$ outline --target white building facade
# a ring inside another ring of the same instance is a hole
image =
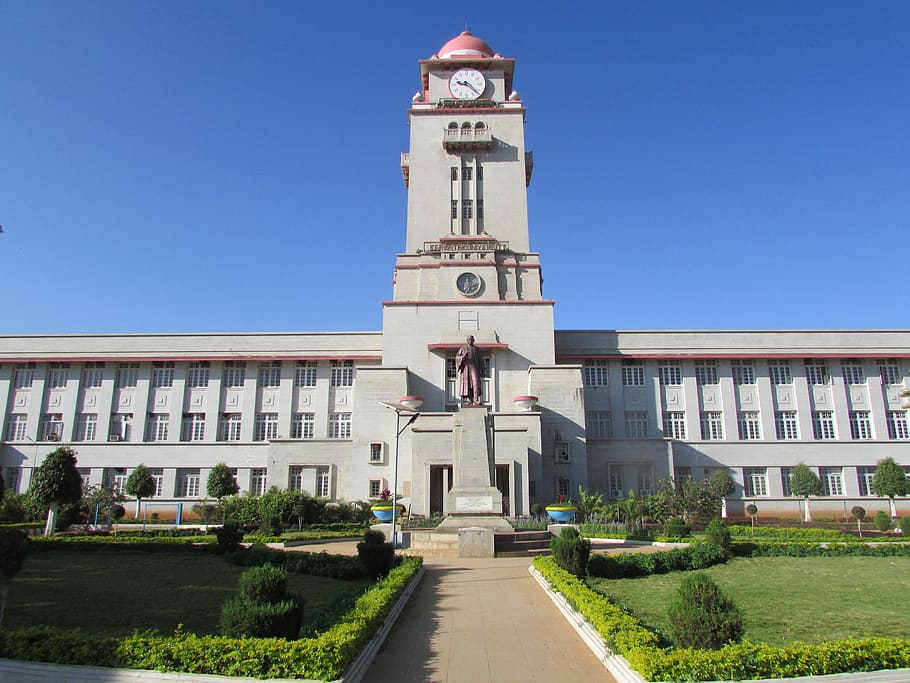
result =
[[[828,494],[814,508],[843,514],[858,501],[869,509],[888,508],[870,490],[875,463],[886,456],[910,466],[910,426],[899,393],[910,384],[910,331],[554,331],[553,301],[543,297],[540,256],[531,250],[526,196],[534,161],[524,142],[524,104],[512,86],[514,60],[502,57],[466,31],[420,64],[421,86],[410,107],[410,147],[400,160],[408,197],[406,248],[395,260],[392,297],[383,303],[382,332],[320,333],[0,336],[0,465],[8,488],[26,491],[33,470],[59,442],[74,446],[86,483],[120,487],[139,462],[151,468],[159,486],[151,501],[165,509],[204,498],[207,473],[220,461],[234,469],[242,491],[259,495],[273,485],[331,498],[370,499],[394,484],[397,417],[386,405],[410,394],[424,397],[420,418],[399,437],[398,488],[418,515],[443,514],[452,477],[453,415],[459,410],[453,356],[470,334],[486,356],[483,398],[491,418],[497,485],[503,496],[504,515],[529,514],[531,504],[575,494],[580,485],[613,499],[627,494],[648,495],[662,479],[707,476],[716,468],[728,468],[738,485],[731,509],[754,500],[763,513],[793,516],[799,511],[787,488],[789,468],[802,461],[818,471]],[[520,410],[512,399],[536,395],[537,409]]]

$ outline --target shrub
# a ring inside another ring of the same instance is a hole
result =
[[[731,533],[728,527],[720,520],[714,520],[710,522],[705,531],[707,543],[718,545],[729,551],[731,544]]]
[[[686,537],[691,535],[691,528],[682,517],[670,517],[666,522],[664,526],[664,533],[667,537],[676,538]]]
[[[365,532],[363,540],[357,544],[358,558],[365,576],[372,580],[377,580],[387,575],[393,566],[394,560],[394,548],[391,543],[385,542],[385,536],[381,531],[369,530]]]
[[[248,570],[241,575],[239,582],[242,598],[254,603],[278,603],[284,599],[287,591],[287,572],[283,569],[270,564],[266,564]]]
[[[910,517],[903,517],[900,521],[903,536],[910,536]]]
[[[738,642],[742,636],[743,626],[741,613],[735,603],[723,594],[715,583],[707,574],[699,572],[685,577],[680,584],[677,594],[670,605],[668,613],[672,636],[678,647],[702,649],[717,649],[729,642]]]
[[[680,548],[669,551],[654,553],[632,553],[616,555],[597,554],[591,557],[587,568],[590,576],[602,578],[631,578],[653,574],[702,569],[726,562],[731,555],[720,546],[715,544],[702,543],[686,548]]]
[[[237,638],[249,637],[266,638],[283,638],[287,640],[294,640],[298,638],[303,618],[303,607],[299,600],[293,597],[275,602],[262,603],[250,601],[243,596],[237,596],[226,601],[221,609],[220,630],[226,636]]]
[[[568,527],[563,529],[560,536],[553,536],[549,545],[554,558],[559,566],[577,577],[582,578],[587,574],[587,568],[591,547],[590,541],[581,537],[577,529],[573,527]]]
[[[891,527],[891,519],[886,512],[879,510],[876,514],[873,521],[874,526],[881,532],[888,531]]]
[[[222,554],[235,551],[239,547],[244,535],[242,531],[235,522],[226,522],[223,526],[213,529],[217,539],[218,554]]]

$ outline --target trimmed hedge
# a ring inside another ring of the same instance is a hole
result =
[[[825,642],[817,645],[794,644],[781,649],[747,642],[728,645],[718,650],[673,649],[661,648],[656,634],[644,628],[639,621],[590,588],[581,581],[558,567],[550,556],[534,559],[534,565],[556,590],[562,593],[578,612],[590,622],[613,652],[626,658],[632,667],[649,681],[707,681],[794,677],[883,670],[910,667],[910,640],[883,638],[867,638]]]
[[[57,663],[265,678],[307,678],[321,680],[336,680],[381,626],[395,601],[421,567],[422,557],[408,557],[386,577],[364,593],[338,623],[316,637],[296,640],[245,638],[237,639],[220,636],[200,636],[179,631],[172,636],[149,633],[137,633],[125,638],[115,638],[47,627],[17,631],[0,631],[0,657]]]
[[[888,557],[905,557],[910,556],[910,543],[894,543],[874,544],[858,542],[842,543],[827,543],[823,544],[807,542],[792,542],[788,543],[770,542],[740,542],[733,542],[731,550],[734,556],[741,557],[830,557],[855,556]]]
[[[588,563],[589,576],[601,578],[631,578],[674,571],[685,571],[703,569],[726,562],[730,556],[720,545],[707,543],[699,543],[689,547],[654,553],[627,553],[615,555],[596,554],[591,557]]]
[[[744,540],[790,542],[802,541],[807,542],[827,542],[880,543],[906,542],[906,539],[899,535],[883,536],[870,536],[860,539],[856,535],[833,529],[788,527],[781,528],[771,527],[755,527],[754,532],[750,526],[738,525],[730,525],[730,530],[735,540]]]
[[[333,555],[326,553],[287,552],[259,545],[246,548],[225,556],[232,562],[240,566],[254,567],[269,564],[284,568],[287,572],[306,574],[344,580],[362,579],[363,571],[357,557]]]

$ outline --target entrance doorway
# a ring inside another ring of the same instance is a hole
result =
[[[453,467],[450,465],[430,465],[430,501],[429,510],[430,516],[442,516],[444,511],[444,505],[446,494],[452,488],[453,478]]]
[[[502,495],[502,512],[503,516],[511,516],[510,507],[510,502],[509,469],[509,465],[496,465],[495,471],[496,473],[496,487]]]

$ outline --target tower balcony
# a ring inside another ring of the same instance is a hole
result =
[[[492,134],[489,128],[483,127],[466,127],[444,129],[443,146],[447,152],[454,153],[468,151],[489,151],[492,147]]]

